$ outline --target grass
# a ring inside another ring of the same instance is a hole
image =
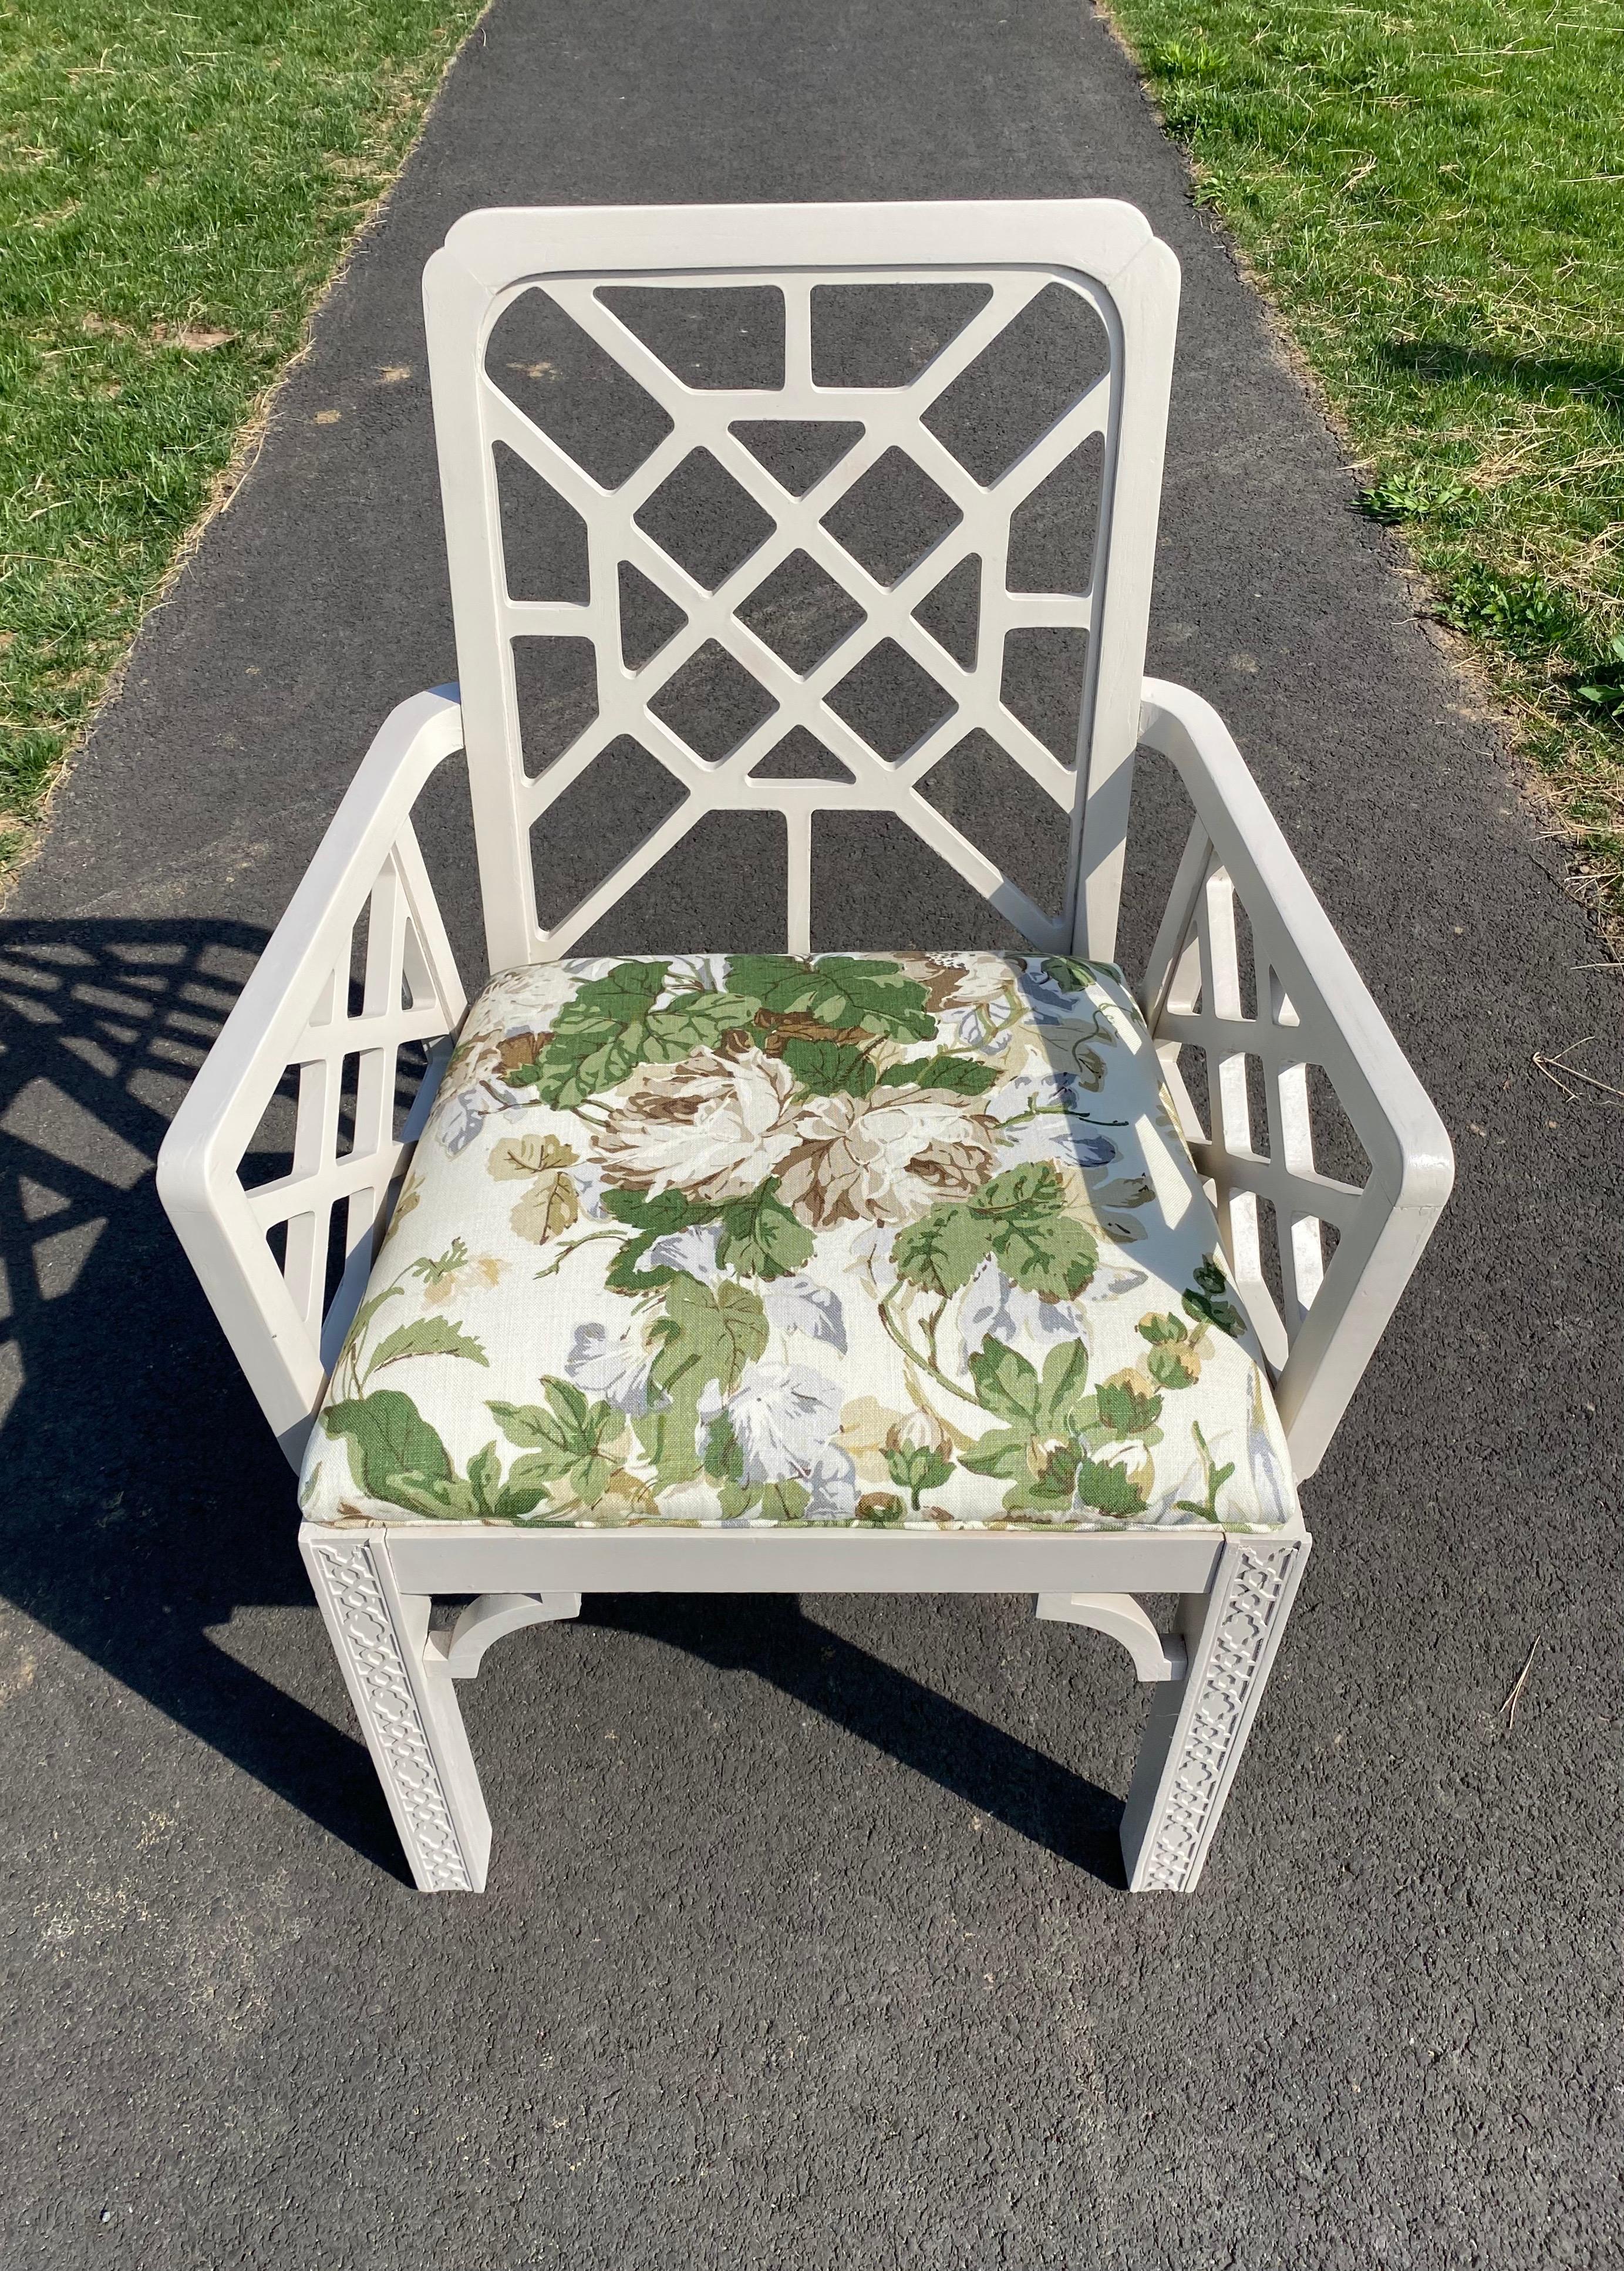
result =
[[[1470,638],[1571,845],[1575,875],[1614,942],[1624,940],[1624,11],[1616,0],[1418,0],[1393,11],[1318,0],[1109,0],[1172,130],[1190,150],[1199,198],[1217,209],[1284,316],[1366,474],[1365,510],[1404,531],[1443,620]]]
[[[16,864],[67,751],[214,490],[272,382],[301,343],[309,309],[404,155],[447,59],[479,10],[475,0],[205,0],[194,13],[134,0],[0,0],[0,867]]]

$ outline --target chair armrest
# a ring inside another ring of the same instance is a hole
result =
[[[466,1001],[408,815],[428,775],[463,743],[455,687],[419,695],[396,707],[377,733],[306,873],[175,1116],[157,1159],[158,1194],[250,1383],[290,1461],[296,1466],[327,1375],[363,1292],[373,1256]],[[245,1188],[240,1167],[267,1110],[290,1070],[297,1070],[296,1120],[289,1173]],[[413,1043],[428,1046],[429,1061],[404,1126],[396,1107],[399,1052]],[[329,1298],[335,1210],[343,1205],[342,1269]],[[354,1113],[351,1147],[339,1156],[341,1106]],[[285,1225],[284,1251],[279,1262],[269,1237]],[[365,917],[364,964],[358,928]]]
[[[1145,680],[1140,740],[1171,760],[1195,808],[1195,822],[1144,978],[1141,1001],[1197,1167],[1211,1187],[1235,1283],[1277,1374],[1277,1398],[1299,1478],[1314,1472],[1362,1375],[1452,1188],[1453,1156],[1447,1132],[1311,890],[1221,719],[1206,702],[1188,689]],[[1363,1186],[1322,1173],[1315,1159],[1313,1067],[1320,1068],[1369,1164]],[[1191,1048],[1205,1052],[1206,1125],[1180,1072],[1181,1054]],[[1278,1304],[1263,1271],[1263,1210],[1271,1210],[1284,1301]],[[1237,901],[1250,926],[1255,991],[1248,1015],[1236,927]],[[1252,1100],[1260,1083],[1265,1103],[1267,1138],[1261,1149],[1252,1135]],[[1329,1266],[1324,1261],[1324,1225],[1337,1234]]]

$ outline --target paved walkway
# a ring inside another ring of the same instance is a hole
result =
[[[0,2253],[9,2266],[343,2267],[1035,2267],[1583,2266],[1617,2259],[1618,1605],[1620,1181],[1616,1118],[1562,1102],[1531,1055],[1616,1026],[1619,987],[1559,889],[1496,743],[1414,622],[1383,539],[1352,512],[1352,486],[1099,23],[1061,0],[498,0],[451,78],[391,209],[324,312],[253,473],[146,634],[9,915],[0,1234],[11,1301],[1,1664],[7,1912]],[[499,1835],[491,1894],[480,1904],[412,1896],[295,1560],[288,1481],[155,1209],[149,1166],[185,1063],[287,898],[374,725],[401,694],[451,674],[416,290],[421,264],[460,211],[487,202],[1092,193],[1136,200],[1181,255],[1186,294],[1152,664],[1218,701],[1457,1138],[1461,1188],[1426,1271],[1307,1502],[1319,1549],[1215,1858],[1196,1901],[1131,1902],[1111,1887],[1113,1826],[1143,1706],[1116,1652],[1008,1602],[592,1602],[581,1627],[504,1643],[467,1704]],[[1494,1714],[1538,1638],[1514,1731]]]

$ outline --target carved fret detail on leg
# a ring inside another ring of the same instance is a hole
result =
[[[313,1535],[308,1528],[300,1541],[310,1576],[415,1882],[425,1892],[483,1889],[491,1832],[451,1681],[428,1673],[423,1662],[428,1613],[428,1598],[399,1595],[383,1549],[362,1538]]]
[[[1157,1691],[1124,1813],[1121,1837],[1131,1891],[1192,1891],[1197,1883],[1285,1627],[1310,1542],[1303,1536],[1276,1543],[1239,1537],[1228,1540],[1209,1593],[1187,1597],[1182,1604],[1189,1664],[1184,1682]]]

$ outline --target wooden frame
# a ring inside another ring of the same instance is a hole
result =
[[[174,1125],[159,1163],[162,1199],[274,1431],[296,1465],[465,1002],[409,815],[433,769],[466,742],[492,967],[556,957],[707,810],[766,803],[789,823],[791,949],[808,942],[807,849],[812,815],[834,804],[898,813],[1040,947],[1113,956],[1136,748],[1148,744],[1173,763],[1196,816],[1140,995],[1233,1271],[1265,1342],[1298,1478],[1315,1467],[1448,1195],[1452,1165],[1445,1133],[1297,867],[1221,722],[1198,696],[1142,676],[1177,293],[1177,264],[1131,207],[1099,203],[483,212],[458,223],[428,267],[425,293],[462,685],[413,697],[387,720]],[[501,1633],[572,1614],[592,1590],[1031,1591],[1043,1617],[1092,1626],[1118,1638],[1157,1695],[1123,1824],[1124,1857],[1134,1889],[1189,1889],[1198,1879],[1301,1574],[1306,1531],[906,1535],[785,1530],[515,1530],[408,1523],[354,1529],[304,1524],[301,1547],[418,1884],[427,1891],[482,1887],[491,1836],[453,1690]],[[980,722],[1069,815],[1071,878],[1056,922],[914,793],[934,745],[885,765],[826,710],[831,671],[791,674],[736,622],[739,599],[795,546],[811,549],[865,610],[845,665],[883,633],[907,641],[913,570],[889,592],[821,538],[821,515],[888,448],[906,444],[961,507],[961,524],[931,556],[937,575],[970,547],[1002,563],[1012,506],[1084,431],[1100,435],[1105,465],[1088,597],[1015,595],[984,576],[982,659],[953,680],[957,734]],[[865,429],[850,463],[793,501],[747,458],[731,430],[764,394],[684,387],[593,295],[628,278],[697,289],[720,280],[772,284],[786,295],[786,367],[774,415],[849,419]],[[601,489],[488,382],[484,343],[506,305],[540,282],[663,404],[673,431],[620,490]],[[1056,281],[1085,298],[1103,324],[1110,365],[1009,473],[982,490],[920,424],[928,405],[1041,287]],[[538,924],[527,837],[547,805],[629,721],[688,792],[682,809],[561,925]],[[808,310],[818,284],[947,276],[984,283],[987,306],[910,387],[857,390],[814,384]],[[771,686],[786,724],[813,718],[853,774],[850,784],[752,779],[753,743],[708,763],[652,717],[652,694],[704,637],[723,643]],[[650,544],[633,516],[698,438],[775,519],[775,534],[712,594]],[[504,574],[493,450],[500,441],[546,473],[588,523],[592,599],[581,607],[512,599]],[[1091,637],[1074,771],[1044,751],[998,700],[996,659],[1008,629],[1026,620],[1085,623]],[[536,781],[525,776],[513,696],[511,639],[539,633],[589,637],[598,655],[600,725]],[[611,588],[628,556],[682,602],[689,627],[653,674],[624,665]],[[288,1173],[250,1191],[239,1171],[264,1112],[294,1069],[298,1128]],[[1362,1185],[1317,1166],[1309,1073],[1319,1068],[1370,1163]],[[411,1113],[391,1109],[402,1049],[431,1052]],[[442,1594],[475,1595],[451,1636],[429,1633],[430,1603]],[[1156,1634],[1137,1594],[1179,1595],[1181,1630]],[[1246,1013],[1235,907],[1249,919],[1256,1008]],[[337,1143],[339,1076],[354,1062],[354,1142]],[[1259,1062],[1270,1125],[1253,1140],[1246,1059]],[[1206,1054],[1210,1125],[1182,1076],[1190,1050]],[[1263,1237],[1272,1214],[1285,1302],[1272,1299]],[[364,982],[351,1001],[357,926],[366,923]]]

